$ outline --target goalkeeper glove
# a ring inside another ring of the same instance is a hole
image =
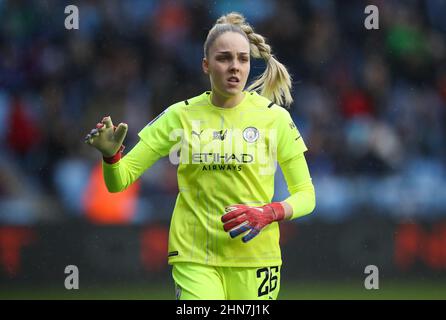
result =
[[[124,148],[122,144],[124,140],[128,130],[127,124],[121,123],[116,128],[113,124],[110,116],[103,118],[101,122],[97,124],[95,129],[91,130],[91,131],[85,138],[85,142],[99,150],[102,154],[105,161],[109,163],[114,163],[118,161],[121,157],[122,152]]]
[[[226,207],[225,210],[226,214],[223,215],[221,219],[224,224],[224,230],[230,234],[231,238],[235,237],[246,231],[250,231],[241,240],[246,243],[257,236],[262,229],[269,224],[275,221],[279,221],[285,219],[285,210],[281,203],[277,202],[275,202],[259,207],[252,207],[244,205],[234,205]]]

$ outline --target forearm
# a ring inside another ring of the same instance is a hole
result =
[[[142,175],[144,171],[154,164],[161,156],[148,146],[147,144],[140,140],[130,152],[117,162],[112,164],[109,164],[103,161],[103,173],[106,186],[109,192],[119,192],[126,189]]]
[[[303,154],[280,164],[287,184],[290,195],[288,198],[281,202],[285,210],[285,219],[294,219],[310,213],[314,210],[316,202],[315,197],[315,191],[305,158]]]
[[[306,215],[310,213],[314,210],[316,202],[315,199],[315,192],[313,184],[309,181],[303,185],[297,190],[293,193],[285,200],[281,202],[285,209],[285,219],[290,220]]]

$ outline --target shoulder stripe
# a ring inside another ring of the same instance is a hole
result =
[[[178,256],[179,252],[178,254],[178,251],[173,251],[168,253],[168,257],[177,256]]]
[[[272,107],[274,104],[274,102],[271,102],[268,106],[268,108]]]
[[[186,105],[190,105],[189,104],[188,100],[186,100],[184,101]]]

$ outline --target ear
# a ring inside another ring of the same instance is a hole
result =
[[[202,63],[202,67],[203,71],[205,74],[209,74],[209,66],[207,58],[203,58]]]

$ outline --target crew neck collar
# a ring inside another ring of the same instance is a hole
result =
[[[236,105],[233,107],[220,107],[213,104],[211,100],[211,91],[206,91],[205,93],[209,106],[214,109],[223,111],[228,112],[232,110],[237,110],[245,103],[248,98],[249,95],[247,91],[243,91],[244,96],[242,100]]]

